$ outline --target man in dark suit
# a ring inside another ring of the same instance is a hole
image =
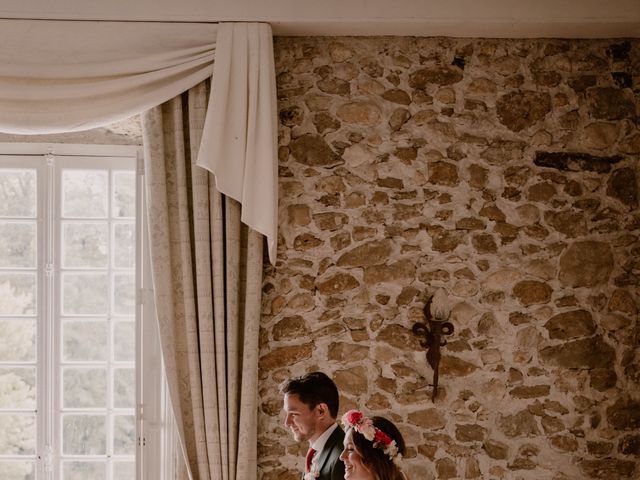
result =
[[[280,390],[284,396],[285,426],[290,429],[295,440],[300,442],[307,441],[309,445],[309,450],[306,456],[303,480],[343,480],[345,471],[344,464],[339,458],[343,448],[344,433],[336,421],[338,415],[339,397],[336,385],[327,375],[321,372],[312,372],[300,377],[291,378],[281,385]]]

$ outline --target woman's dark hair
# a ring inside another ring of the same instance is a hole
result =
[[[325,403],[328,407],[330,415],[334,418],[337,418],[339,407],[339,395],[338,390],[335,384],[327,375],[322,372],[312,372],[305,375],[286,380],[280,387],[281,394],[294,394],[298,396],[300,401],[312,409],[321,403]]]
[[[374,443],[366,439],[363,435],[352,429],[352,438],[357,451],[361,455],[363,464],[367,467],[377,480],[403,480],[403,476],[399,468],[387,454],[380,448],[374,448]],[[382,431],[395,441],[398,449],[398,453],[404,455],[406,447],[404,440],[400,432],[394,424],[384,417],[374,416],[371,419],[375,427]]]

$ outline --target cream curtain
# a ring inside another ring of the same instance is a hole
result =
[[[188,92],[146,112],[143,117],[147,203],[151,249],[152,272],[161,338],[172,404],[192,475],[195,480],[255,480],[257,476],[257,364],[262,268],[262,236],[241,222],[240,203],[218,192],[213,176],[195,163],[198,153],[207,106],[205,85],[201,83]]]
[[[246,24],[234,24],[233,28],[225,28],[223,23],[218,33],[215,72],[212,82],[212,93],[204,130],[212,133],[203,139],[201,149],[211,154],[198,157],[198,164],[215,173],[219,190],[245,205],[254,205],[253,209],[243,208],[242,221],[266,236],[270,260],[275,265],[277,242],[277,145],[276,92],[272,37],[270,31],[252,29]],[[265,162],[264,157],[273,158],[275,162]],[[232,114],[236,111],[242,111],[243,115]],[[245,161],[228,161],[241,158]]]
[[[270,261],[275,264],[277,237],[277,126],[275,77],[271,29],[267,23],[235,23],[209,24],[18,20],[0,19],[0,132],[20,134],[40,134],[84,130],[112,123],[142,112],[172,98],[208,78],[212,78],[213,87],[197,164],[214,173],[218,190],[241,203],[242,221],[267,237]]]

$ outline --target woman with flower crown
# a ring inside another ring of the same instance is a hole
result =
[[[394,424],[385,418],[376,416],[368,418],[358,410],[350,410],[343,415],[342,422],[345,429],[344,449],[340,457],[345,465],[345,479],[352,480],[408,480],[399,465],[405,450],[405,444],[401,434]]]

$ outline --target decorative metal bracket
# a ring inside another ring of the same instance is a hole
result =
[[[446,295],[443,289],[439,289],[425,304],[424,311],[426,323],[417,322],[413,326],[412,330],[415,335],[420,337],[420,344],[427,349],[426,356],[427,361],[434,371],[433,378],[433,386],[432,401],[434,402],[437,395],[439,372],[439,365],[441,357],[440,347],[446,345],[446,340],[441,337],[444,335],[451,335],[454,331],[454,327],[452,323],[448,322],[449,313],[446,307]]]

